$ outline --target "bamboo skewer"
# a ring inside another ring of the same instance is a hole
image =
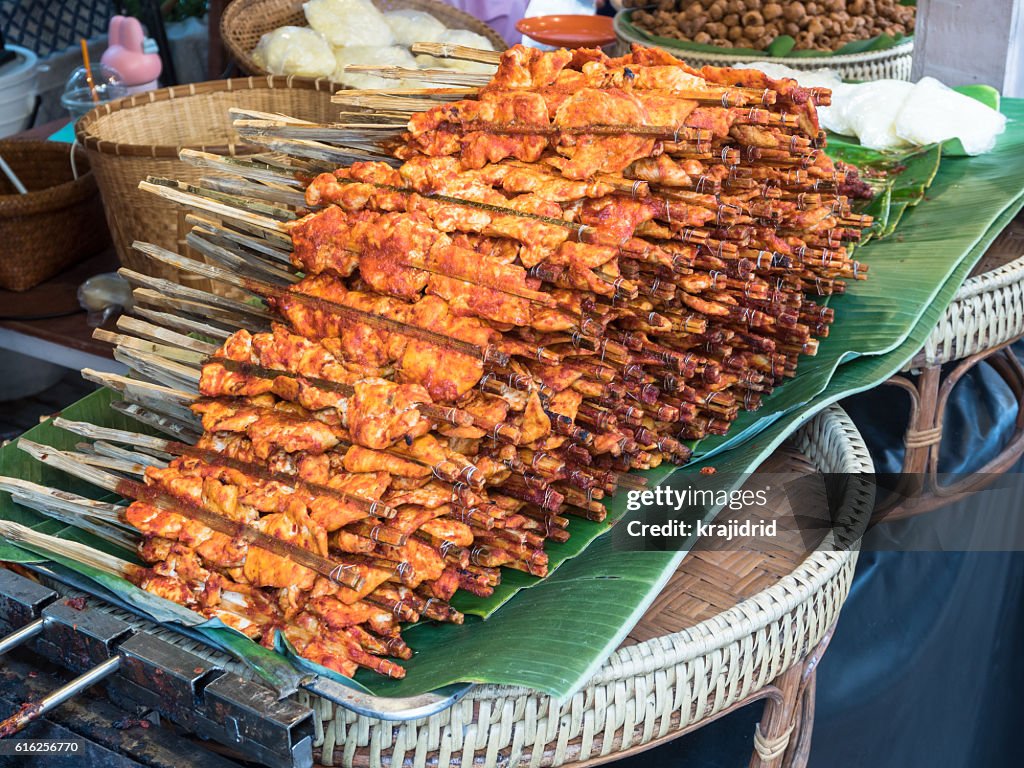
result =
[[[196,430],[193,424],[178,421],[158,410],[148,408],[139,404],[126,401],[116,401],[110,404],[113,410],[154,429],[182,441],[194,443],[201,437],[201,433]]]
[[[413,54],[425,54],[440,58],[446,58],[498,65],[501,59],[501,52],[484,50],[450,43],[440,43],[418,42],[411,45],[410,49]]]
[[[0,537],[39,550],[59,555],[94,568],[111,575],[130,579],[135,574],[143,570],[134,564],[95,549],[79,542],[58,538],[41,533],[23,525],[5,520],[0,520]]]
[[[18,443],[19,447],[41,462],[51,465],[109,491],[160,506],[172,512],[197,521],[217,532],[239,541],[243,541],[308,568],[341,585],[357,591],[363,587],[363,578],[352,571],[352,565],[335,562],[286,541],[268,535],[249,525],[232,521],[201,507],[142,484],[87,466],[66,453],[22,438]]]
[[[283,291],[276,287],[250,279],[242,278],[213,266],[200,263],[147,243],[135,242],[133,247],[157,260],[199,275],[247,290],[263,298],[278,298],[287,297],[312,308],[323,308],[335,313],[349,316],[375,329],[392,332],[418,339],[446,349],[459,352],[485,361],[492,360],[499,364],[507,364],[507,356],[491,347],[484,348],[416,326],[354,308],[301,293]]]
[[[244,248],[248,251],[268,257],[287,266],[281,269],[286,269],[291,266],[289,255],[292,245],[290,241],[287,248],[272,245],[266,240],[229,227],[218,222],[193,214],[187,214],[186,223],[193,225],[193,231],[214,237],[216,242],[228,241]]]
[[[412,69],[389,65],[347,65],[344,72],[356,74],[368,74],[385,79],[404,80],[415,80],[448,84],[458,86],[484,86],[491,80],[491,75],[460,72],[447,69]]]
[[[136,451],[130,451],[108,442],[98,440],[93,443],[82,443],[78,445],[80,452],[83,446],[89,446],[97,455],[123,459],[126,462],[137,464],[144,468],[149,467],[163,468],[167,466],[167,460],[149,454]]]
[[[210,305],[216,311],[233,318],[237,316],[250,316],[262,321],[269,321],[273,315],[264,307],[249,304],[200,290],[179,285],[170,281],[145,275],[123,267],[117,271],[131,283],[156,291],[158,296],[191,302],[195,305]],[[188,272],[196,271],[207,266],[186,257],[181,257],[176,255],[176,265]]]
[[[133,295],[135,306],[132,311],[139,316],[158,321],[165,327],[176,328],[216,340],[226,340],[235,330],[244,329],[252,331],[269,328],[269,320],[262,321],[246,315],[230,313],[220,308],[204,302],[167,296],[155,290],[146,288],[134,288]],[[159,310],[171,310],[176,313],[172,315]],[[217,323],[216,327],[210,323]]]
[[[158,325],[140,320],[129,315],[123,315],[118,319],[117,327],[122,330],[138,334],[140,336],[161,344],[167,344],[205,356],[209,355],[216,351],[217,345],[202,341],[193,337],[170,330]]]
[[[554,125],[535,125],[511,123],[492,123],[476,121],[469,121],[457,124],[465,132],[483,132],[494,134],[549,136],[572,135],[618,136],[624,133],[662,139],[676,143],[683,141],[705,142],[711,140],[712,134],[705,129],[680,126],[625,124],[594,124],[582,126]],[[372,137],[371,141],[399,135],[407,130],[405,123],[353,123],[310,125],[285,124],[275,121],[235,121],[234,128],[247,139],[275,137],[294,140],[323,142],[334,141],[347,142],[360,136]]]
[[[269,470],[260,465],[233,458],[214,451],[179,442],[116,429],[100,427],[84,422],[77,422],[58,417],[54,421],[55,426],[94,440],[115,442],[146,447],[176,456],[186,456],[199,459],[211,465],[228,467],[259,479],[307,489],[312,492],[333,497],[362,508],[370,517],[392,518],[397,515],[397,510],[383,502],[372,500],[323,485],[304,481],[296,475]]]
[[[179,158],[190,165],[224,172],[269,185],[299,190],[303,188],[302,182],[294,176],[283,172],[257,160],[218,155],[186,148],[179,151]]]
[[[170,360],[187,364],[200,362],[205,359],[204,355],[177,347],[158,344],[123,334],[115,333],[101,329],[95,329],[92,338],[135,351],[153,353]]]

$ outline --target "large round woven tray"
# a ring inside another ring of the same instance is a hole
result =
[[[913,55],[913,39],[911,38],[889,49],[865,53],[811,58],[788,57],[778,58],[778,62],[797,70],[809,70],[828,68],[836,70],[844,80],[868,80],[891,79],[910,80]],[[617,50],[620,55],[626,53],[633,43],[665,49],[695,67],[700,67],[705,65],[727,67],[765,59],[770,57],[755,57],[725,53],[716,53],[689,50],[667,46],[659,46],[645,38],[632,34],[622,26],[622,13],[616,15],[614,25],[618,41]]]
[[[302,7],[304,0],[234,0],[226,8],[221,19],[221,34],[223,42],[243,72],[250,74],[268,74],[252,57],[251,53],[263,35],[281,26],[308,26]],[[486,37],[494,46],[495,50],[505,50],[507,44],[497,31],[469,14],[437,0],[372,0],[381,11],[410,9],[427,12],[451,29],[465,29]]]
[[[695,547],[625,643],[584,688],[563,705],[534,690],[501,686],[477,686],[449,710],[421,720],[398,723],[364,717],[303,693],[299,697],[314,708],[319,760],[323,765],[442,767],[451,765],[511,768],[521,765],[544,766],[595,764],[673,738],[748,698],[805,657],[820,642],[835,621],[849,589],[857,553],[824,547],[788,551],[755,540],[738,547],[734,541],[727,552]],[[842,410],[832,406],[803,427],[786,447],[771,457],[761,471],[794,472],[867,473],[872,465],[860,435]],[[846,499],[858,513],[868,512],[873,497],[861,489]]]

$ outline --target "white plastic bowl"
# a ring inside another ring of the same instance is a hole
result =
[[[0,137],[10,136],[23,130],[28,127],[28,121],[33,111],[37,94],[38,58],[33,51],[15,45],[8,45],[7,49],[17,54],[15,60],[0,67]]]

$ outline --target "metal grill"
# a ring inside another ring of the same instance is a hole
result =
[[[0,728],[0,737],[28,724],[102,680],[110,699],[128,711],[151,711],[188,733],[221,744],[245,760],[276,768],[307,768],[312,765],[313,711],[290,700],[279,700],[275,692],[252,679],[250,671],[224,654],[51,580],[39,583],[0,567],[0,633],[0,655],[28,647],[45,662],[68,669],[78,677],[18,709]]]

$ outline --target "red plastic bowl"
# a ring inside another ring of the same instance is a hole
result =
[[[516,29],[525,35],[543,44],[570,48],[603,46],[616,41],[612,18],[608,16],[592,15],[549,15],[524,18],[516,22]]]

